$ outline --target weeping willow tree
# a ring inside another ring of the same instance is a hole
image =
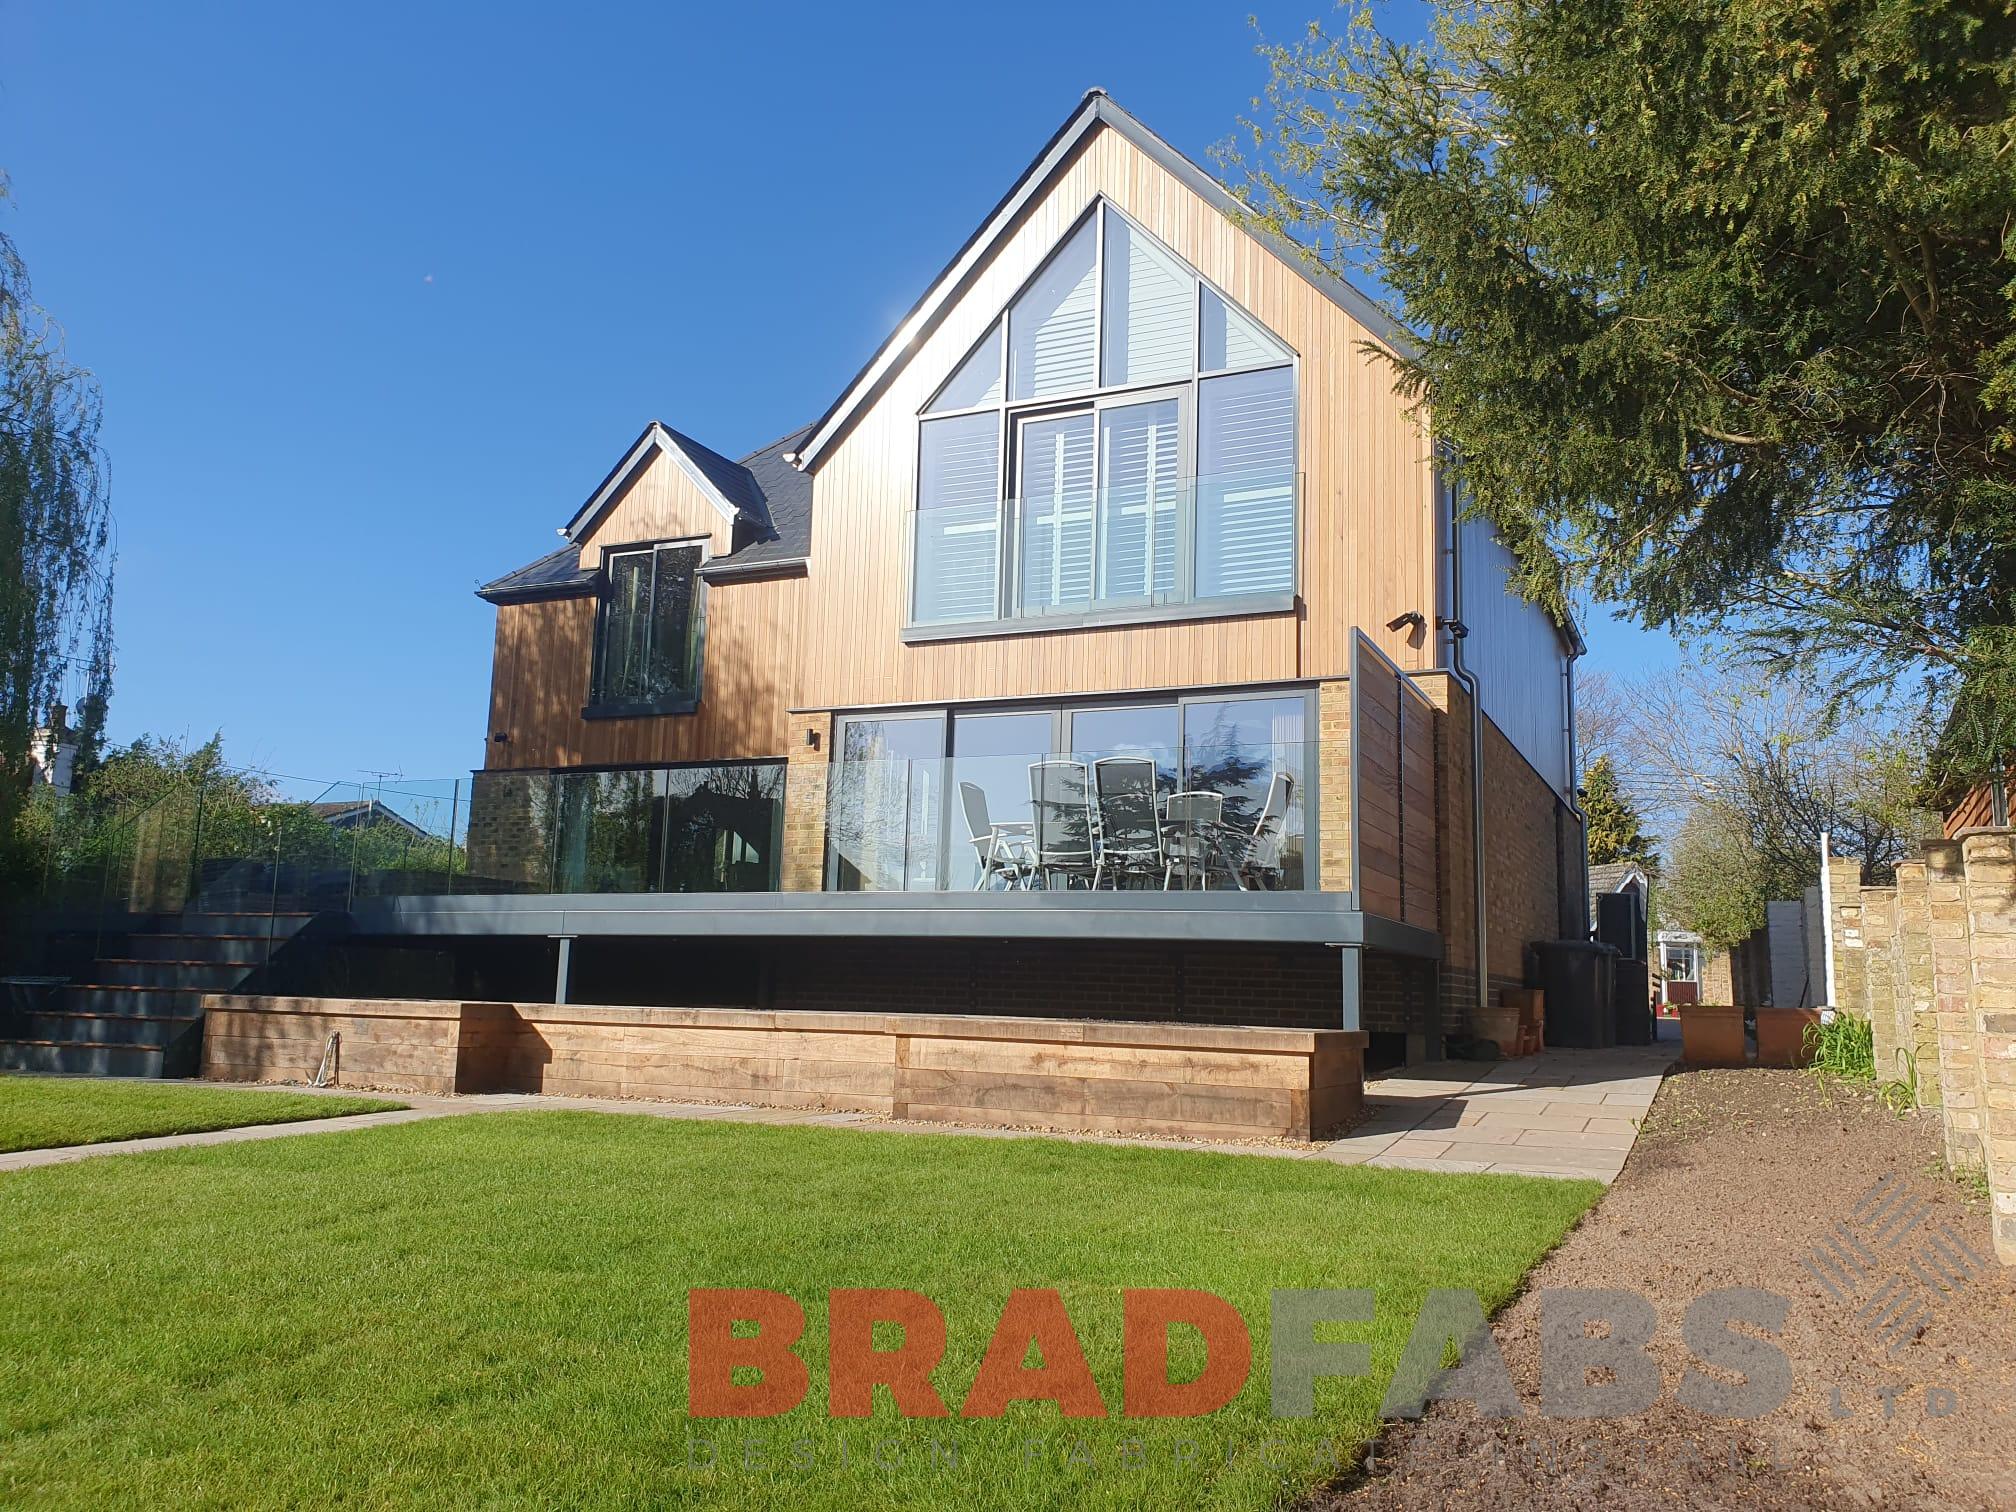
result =
[[[0,841],[10,842],[29,793],[31,745],[67,689],[76,695],[80,760],[87,767],[102,741],[112,662],[111,615],[113,564],[106,481],[99,445],[100,395],[91,375],[68,362],[55,322],[34,304],[26,271],[11,240],[0,233]]]

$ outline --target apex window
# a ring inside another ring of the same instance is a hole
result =
[[[626,713],[677,712],[696,703],[699,695],[698,572],[705,555],[700,542],[673,542],[608,552],[603,560],[607,581],[598,625],[591,709]]]
[[[1172,607],[1271,607],[1292,602],[1297,565],[1296,374],[1291,351],[1154,239],[1102,202],[1064,240],[956,368],[921,415],[910,620],[919,628]]]

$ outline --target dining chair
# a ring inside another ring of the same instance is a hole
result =
[[[1027,822],[992,822],[985,792],[976,782],[959,782],[960,797],[971,843],[975,848],[981,870],[972,890],[985,890],[998,879],[1012,889],[1018,885],[1026,890],[1035,870],[1032,853],[1033,825]]]
[[[1046,759],[1029,765],[1032,812],[1032,868],[1047,888],[1055,886],[1060,875],[1067,889],[1074,880],[1092,882],[1096,871],[1090,774],[1085,762],[1069,759]]]
[[[1276,771],[1272,776],[1265,799],[1237,870],[1238,879],[1243,889],[1275,890],[1280,887],[1284,877],[1285,823],[1293,799],[1294,779],[1289,773]]]
[[[1165,806],[1164,823],[1166,857],[1162,887],[1167,891],[1174,876],[1180,870],[1186,890],[1194,879],[1201,887],[1208,889],[1210,861],[1223,858],[1220,830],[1223,824],[1223,794],[1206,791],[1188,791],[1170,794]]]
[[[1100,837],[1093,887],[1109,877],[1117,887],[1122,879],[1154,878],[1167,870],[1156,803],[1156,767],[1151,759],[1134,756],[1103,757],[1093,763],[1094,784],[1097,795]]]

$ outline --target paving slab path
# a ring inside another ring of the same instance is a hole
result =
[[[443,1096],[391,1093],[410,1105],[403,1110],[0,1154],[0,1173],[97,1157],[379,1127],[441,1117],[515,1111],[587,1111],[690,1120],[887,1129],[906,1133],[1050,1139],[1440,1171],[1615,1179],[1635,1140],[1638,1126],[1677,1050],[1671,1045],[1598,1051],[1555,1051],[1497,1064],[1438,1062],[1408,1068],[1367,1083],[1368,1118],[1342,1139],[1311,1145],[1119,1138],[1051,1130],[892,1122],[868,1113],[513,1093]],[[288,1087],[295,1092],[353,1095],[357,1089]],[[191,1083],[224,1089],[231,1083]]]
[[[1429,1170],[1593,1178],[1609,1184],[1620,1173],[1663,1078],[1677,1058],[1677,1046],[1665,1044],[1597,1050],[1554,1050],[1485,1067],[1476,1063],[1442,1062],[1410,1067],[1366,1084],[1367,1118],[1348,1135],[1321,1148],[1314,1157],[1344,1163]]]

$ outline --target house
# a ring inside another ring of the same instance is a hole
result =
[[[387,826],[412,840],[433,840],[438,838],[424,827],[374,796],[367,798],[310,802],[304,806],[332,829],[343,831]]]
[[[468,817],[469,898],[392,900],[359,927],[461,940],[558,936],[576,1000],[649,1003],[726,992],[763,1004],[1039,1013],[1364,1028],[1391,1058],[1428,1053],[1480,1003],[1525,980],[1532,942],[1582,934],[1581,829],[1571,798],[1574,630],[1506,591],[1509,554],[1483,522],[1462,520],[1380,351],[1407,343],[1369,300],[1245,221],[1225,190],[1098,90],[1088,95],[826,412],[734,460],[664,422],[648,424],[561,527],[562,544],[479,591],[497,609],[490,723]],[[1069,868],[1030,888],[987,856],[1028,842],[1033,766],[1131,755],[1159,792],[1201,789],[1234,843],[1271,822],[1275,849],[1263,876],[1238,877],[1235,859],[1165,890],[1166,854],[1115,891]]]

